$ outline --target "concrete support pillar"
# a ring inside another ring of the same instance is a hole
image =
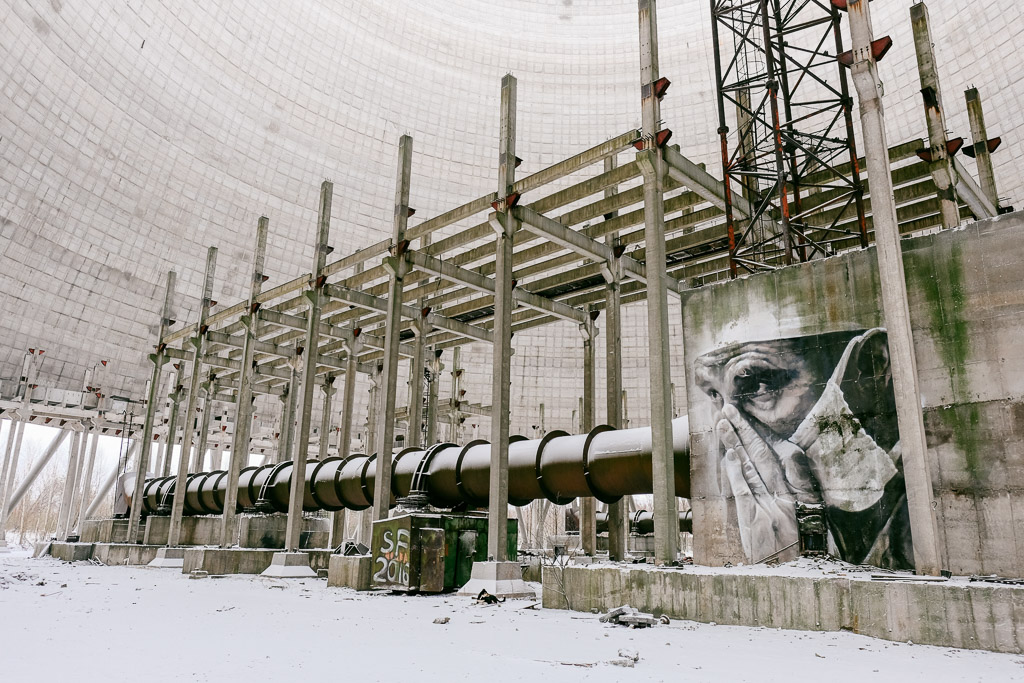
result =
[[[660,105],[654,86],[659,77],[658,62],[656,0],[639,0],[643,139],[643,148],[636,157],[643,174],[647,287],[653,489],[655,532],[655,563],[670,564],[676,562],[678,549],[678,516],[675,492],[670,393],[671,374],[663,195],[664,159],[656,141],[661,124]]]
[[[353,333],[353,341],[348,344],[345,378],[343,414],[338,447],[338,455],[343,458],[349,457],[351,451],[352,429],[355,401],[355,392],[357,377],[358,355],[362,346],[358,339],[358,328]]]
[[[424,306],[425,301],[421,298],[420,305],[420,318],[413,321],[413,330],[415,335],[414,352],[410,367],[409,387],[408,420],[409,427],[406,445],[410,447],[418,447],[422,445],[423,426],[422,422],[423,406],[423,392],[426,345],[426,338],[430,332],[431,327],[428,318],[430,309]]]
[[[916,569],[919,573],[938,575],[940,570],[937,524],[933,511],[933,496],[921,405],[917,368],[910,321],[902,256],[881,97],[882,88],[871,46],[873,37],[869,0],[850,0],[848,6],[854,63],[851,69],[858,96],[868,172],[873,196],[872,208],[883,305],[891,362]]]
[[[948,150],[945,118],[927,7],[923,2],[911,6],[910,11],[922,94],[929,138],[930,170],[937,189],[943,228],[957,227],[960,222],[959,210],[955,188],[956,176]],[[872,194],[876,196],[877,189]]]
[[[279,463],[287,461],[291,456],[293,450],[291,445],[294,434],[296,404],[299,391],[299,384],[301,377],[301,358],[292,358],[289,362],[290,377],[284,393],[280,398],[282,405],[277,452],[274,462]]]
[[[5,524],[17,471],[17,467],[25,423],[20,419],[12,416],[8,421],[10,425],[6,442],[3,469],[0,475],[0,549],[6,548],[5,532],[6,528]]]
[[[181,400],[184,394],[183,379],[184,362],[174,363],[175,371],[173,383],[173,389],[169,396],[171,400],[170,405],[170,413],[167,426],[167,435],[166,439],[167,451],[158,476],[165,477],[170,475],[172,461],[175,447],[178,440],[178,426]]]
[[[323,395],[320,430],[319,429],[320,437],[318,447],[318,459],[322,460],[328,457],[329,449],[329,439],[331,428],[332,402],[337,390],[334,386],[336,379],[334,374],[328,374],[325,378],[323,386],[321,388]]]
[[[208,455],[208,448],[211,419],[214,408],[212,397],[216,392],[214,375],[210,375],[208,380],[204,382],[201,391],[203,395],[202,407],[198,417],[198,428],[197,445],[193,452],[192,464],[190,468],[192,472],[208,472],[213,469],[211,459]]]
[[[497,232],[496,245],[494,313],[493,334],[490,478],[489,486],[488,561],[507,562],[508,477],[508,455],[510,412],[511,354],[513,295],[513,246],[518,224],[511,211],[513,187],[515,181],[517,81],[511,74],[506,74],[501,81],[501,107],[498,170],[498,211],[491,223]]]
[[[258,331],[257,299],[266,278],[264,272],[269,220],[265,215],[258,219],[247,312],[241,319],[244,329],[242,355],[240,361],[234,431],[232,437],[230,457],[227,473],[227,482],[221,532],[221,548],[227,548],[235,545],[238,533],[237,526],[237,489],[241,470],[248,464],[251,437],[254,395],[253,388],[255,377],[254,368],[254,348]]]
[[[441,373],[444,367],[440,359],[443,351],[432,349],[429,354],[430,360],[428,364],[430,372],[430,378],[428,389],[426,426],[426,445],[431,446],[437,443],[437,430],[439,390]]]
[[[53,438],[41,457],[36,460],[20,484],[13,492],[9,493],[6,505],[6,510],[0,517],[0,539],[5,532],[7,519],[30,488],[40,473],[50,461],[69,434],[69,430],[62,429]],[[8,486],[13,487],[15,482],[14,477],[17,473],[17,464],[21,442],[19,438],[15,445],[14,453]]]
[[[212,300],[214,275],[216,266],[217,248],[212,246],[208,250],[203,295],[200,301],[200,314],[196,329],[198,334],[188,341],[193,347],[190,382],[184,419],[182,445],[176,475],[167,545],[171,547],[178,546],[180,542],[188,469],[195,437],[196,409],[202,373],[202,359],[206,346],[206,322],[213,304]],[[141,505],[134,504],[132,508],[132,520],[141,513]],[[137,487],[137,496],[132,501],[141,501],[142,490]],[[132,523],[131,528],[133,533],[137,534],[137,523]],[[145,449],[148,442],[144,435],[142,448]],[[134,542],[136,535],[129,534],[129,541]]]
[[[325,298],[323,291],[325,280],[323,272],[330,249],[328,244],[333,193],[333,183],[325,180],[321,185],[317,239],[314,251],[314,260],[309,288],[304,294],[309,303],[303,351],[301,357],[301,399],[298,404],[298,417],[295,437],[290,439],[293,464],[285,545],[285,551],[295,552],[299,550],[301,533],[303,505],[306,488],[306,473],[316,377],[322,308]]]
[[[163,340],[171,323],[171,311],[173,304],[174,289],[176,276],[174,271],[169,271],[167,275],[164,300],[161,316],[155,353],[148,356],[153,365],[146,406],[146,410],[140,447],[138,472],[132,494],[133,503],[129,520],[129,542],[134,542],[137,537],[141,520],[142,505],[137,503],[143,498],[146,477],[149,467],[157,409],[160,380],[164,364],[168,361],[165,352],[166,347]],[[200,350],[197,350],[197,359],[200,355]]]
[[[605,329],[606,339],[606,423],[617,430],[623,428],[622,411],[621,307],[620,263],[609,263],[603,273],[606,283]],[[608,505],[609,557],[613,562],[625,559],[627,534],[625,505],[627,501],[621,500]],[[604,166],[605,173],[616,169],[617,158],[613,156],[605,159]],[[608,244],[614,248],[620,246],[621,242],[617,232],[607,236]],[[613,187],[605,191],[606,198],[613,198],[617,193],[617,188]],[[618,216],[616,211],[604,218],[610,220]]]
[[[588,433],[595,428],[595,379],[596,337],[598,332],[595,322],[598,312],[589,306],[590,319],[580,327],[583,338],[583,392],[581,414],[582,433]],[[591,556],[595,555],[597,547],[596,516],[596,499],[592,497],[583,497],[581,501],[580,525],[581,543],[584,554]]]
[[[453,365],[451,375],[451,409],[449,415],[448,441],[456,444],[460,443],[461,425],[461,417],[458,407],[461,401],[462,395],[462,376],[463,370],[460,366],[460,347],[455,347],[453,353]]]
[[[157,449],[155,463],[152,467],[153,471],[158,475],[163,472],[167,458],[169,457],[168,440],[157,435],[154,437],[157,442],[155,446]],[[168,396],[173,389],[174,379],[174,375],[168,375],[162,384],[158,394],[158,398],[162,398]],[[161,401],[163,407],[157,411],[155,418],[154,431],[155,435],[158,429],[157,425],[161,424],[161,416],[166,415],[170,407],[170,399]]]
[[[366,453],[371,455],[377,452],[377,426],[380,419],[381,405],[381,390],[383,370],[383,364],[378,363],[370,377],[371,386],[369,392],[369,401],[367,417],[367,432]],[[370,546],[372,535],[373,510],[372,506],[360,512],[358,527],[358,541],[364,545]]]
[[[82,432],[80,426],[76,425],[73,430],[68,463],[65,478],[55,537],[57,541],[63,542],[67,540],[73,504],[80,453],[82,449]]]
[[[77,536],[84,518],[84,514],[92,495],[92,483],[99,437],[99,431],[89,431],[85,436],[88,442],[88,456],[84,468],[84,474],[80,479],[79,490],[70,531]]]
[[[384,261],[385,268],[390,272],[386,310],[382,384],[380,397],[381,409],[377,426],[377,455],[373,505],[373,521],[388,518],[391,496],[392,456],[394,442],[395,413],[401,326],[401,314],[404,278],[410,267],[405,253],[408,245],[405,235],[409,214],[409,204],[413,142],[411,136],[403,135],[399,143],[399,160],[396,184],[394,224],[390,254]]]
[[[366,453],[371,455],[376,453],[378,440],[377,433],[377,426],[379,421],[380,411],[380,405],[383,365],[382,363],[378,363],[374,369],[370,376],[370,385],[368,401]]]
[[[973,87],[965,91],[965,96],[972,135],[972,142],[981,186],[983,191],[993,206],[999,208],[999,198],[988,140],[988,136],[981,99],[977,88]]]
[[[161,474],[167,466],[167,461],[171,454],[171,449],[169,444],[167,438],[161,439],[157,439],[157,445],[158,449],[156,465],[155,464],[154,471],[158,477]]]

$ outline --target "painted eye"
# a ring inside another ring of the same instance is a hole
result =
[[[751,399],[761,398],[778,392],[789,383],[790,377],[788,371],[768,366],[751,366],[736,374],[733,381],[736,395]]]

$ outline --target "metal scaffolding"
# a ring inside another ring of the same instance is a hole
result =
[[[725,206],[731,277],[830,254],[850,245],[868,246],[862,182],[853,133],[852,104],[848,86],[839,10],[827,0],[711,0],[722,163],[725,180]],[[729,110],[734,108],[736,125],[730,137]]]

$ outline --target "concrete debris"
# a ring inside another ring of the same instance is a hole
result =
[[[434,624],[444,625],[449,623],[450,619],[449,617],[438,617],[440,618],[435,618],[433,621]]]
[[[631,668],[634,668],[636,663],[639,661],[639,655],[637,651],[626,648],[618,650],[618,658],[607,661],[609,665]]]
[[[189,579],[204,579],[209,577],[208,571],[198,570],[192,570],[189,575]]]
[[[668,623],[667,618],[663,616],[659,618],[651,614],[642,613],[633,608],[628,605],[624,605],[610,611],[599,619],[600,622],[616,624],[626,626],[633,628],[643,628],[655,625],[661,623]]]
[[[606,614],[600,617],[599,622],[604,623],[613,622],[618,617],[624,614],[629,614],[636,611],[628,605],[624,605],[613,609]]]

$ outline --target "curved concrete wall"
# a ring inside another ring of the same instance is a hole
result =
[[[336,187],[331,241],[344,253],[389,234],[397,138],[407,131],[416,139],[412,199],[419,220],[493,189],[500,75],[512,70],[519,78],[519,152],[525,174],[639,124],[636,3],[631,0],[416,0],[393,0],[200,3],[1,0],[0,7],[0,290],[0,380],[15,379],[26,347],[45,348],[40,383],[79,388],[86,367],[108,359],[99,381],[107,392],[140,395],[147,371],[143,357],[153,340],[165,270],[179,270],[178,320],[194,315],[207,245],[221,247],[215,298],[224,303],[241,296],[247,275],[256,217],[271,216],[270,284],[298,275],[310,259],[319,181],[330,176]],[[966,136],[961,90],[976,83],[987,101],[990,128],[1008,140],[997,157],[1005,194],[1019,198],[1023,182],[1009,172],[1024,150],[1008,133],[1015,113],[1024,107],[1024,76],[1003,63],[1024,23],[1020,7],[980,3],[957,9],[932,4],[951,128]],[[663,116],[687,155],[717,171],[709,12],[706,0],[660,1],[661,71],[674,82]],[[580,375],[565,359],[565,347],[578,341],[576,330],[554,328],[517,336],[518,431],[538,422],[536,405],[547,399],[548,427],[569,423]],[[897,43],[884,65],[893,141],[923,134],[907,11],[909,0],[874,8],[880,33],[891,32]],[[631,418],[645,422],[646,369],[641,358],[627,368]],[[471,396],[483,400],[490,369],[478,365],[468,375]],[[643,310],[632,312],[640,326],[623,343],[643,355]]]

